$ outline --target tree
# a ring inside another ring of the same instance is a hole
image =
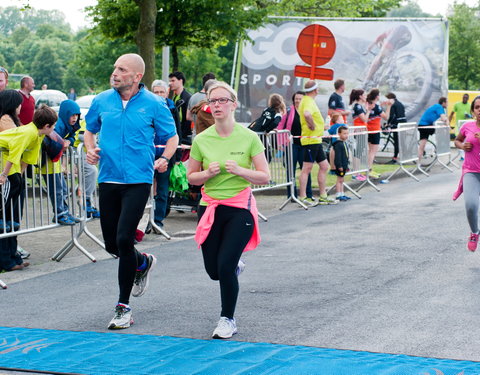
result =
[[[73,65],[75,65],[77,74],[85,80],[88,86],[97,90],[101,90],[109,88],[109,78],[113,70],[113,65],[118,56],[127,53],[131,53],[136,51],[136,47],[134,43],[125,41],[124,39],[109,40],[101,35],[82,32],[83,37],[73,43],[76,43],[75,55],[73,59]]]
[[[39,10],[29,7],[28,2],[24,8],[10,7],[0,7],[0,34],[5,35],[5,36],[10,34],[19,26],[24,26],[30,30],[35,31],[40,24],[49,24],[54,25],[68,31],[71,30],[69,25],[65,20],[65,15],[61,12],[57,10]]]
[[[195,91],[199,91],[201,88],[202,78],[205,73],[210,72],[214,73],[219,80],[227,80],[231,79],[223,74],[222,66],[227,62],[225,57],[221,57],[218,50],[213,48],[211,49],[191,47],[185,47],[180,49],[180,70],[184,73],[187,78],[186,86]]]
[[[480,78],[480,21],[477,15],[480,7],[469,7],[468,5],[455,3],[453,7],[453,14],[449,17],[450,27],[450,32],[449,41],[450,45],[449,52],[449,77],[450,87],[464,90],[473,89],[478,89]]]
[[[392,17],[405,18],[409,17],[426,18],[434,16],[423,11],[417,3],[411,0],[407,0],[406,3],[399,7],[393,9],[388,12],[388,17]]]
[[[12,41],[14,45],[18,45],[28,38],[31,37],[31,31],[25,26],[20,26],[16,28],[15,29],[10,36],[10,40]]]
[[[63,92],[69,92],[70,88],[74,88],[77,93],[82,93],[86,92],[88,88],[85,79],[79,76],[77,72],[77,66],[71,62],[68,66],[63,77]]]
[[[47,83],[50,88],[55,89],[62,89],[62,80],[65,68],[61,64],[58,55],[49,43],[45,43],[36,55],[30,71],[30,74],[39,85]]]
[[[20,74],[25,74],[26,72],[25,68],[21,61],[16,61],[12,69],[11,73]]]
[[[135,2],[139,8],[140,12],[140,17],[138,26],[138,30],[135,36],[135,41],[138,47],[139,54],[142,56],[145,62],[145,71],[144,80],[149,86],[155,78],[155,37],[156,19],[157,9],[156,0],[135,0]]]
[[[173,70],[177,70],[179,65],[178,51],[180,47],[191,46],[206,48],[211,48],[230,40],[235,40],[246,36],[246,31],[251,28],[257,28],[265,19],[269,8],[266,6],[277,2],[273,0],[234,0],[213,2],[208,0],[173,0],[166,2],[157,0],[156,5],[158,9],[155,26],[155,46],[159,49],[163,46],[170,46],[173,63]],[[143,30],[141,15],[143,8],[139,8],[140,0],[99,0],[97,5],[87,9],[95,24],[95,29],[104,35],[112,39],[120,37],[135,42],[140,51],[139,38],[139,30]],[[145,38],[145,33],[140,37]]]
[[[325,0],[321,1],[315,0],[280,0],[277,5],[273,8],[276,15],[301,16],[332,17],[384,17],[389,9],[396,7],[400,4],[401,0]]]

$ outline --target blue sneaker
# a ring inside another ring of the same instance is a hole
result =
[[[10,232],[11,230],[11,226],[8,221],[4,223],[2,219],[0,219],[0,233],[6,232]]]
[[[67,225],[72,226],[76,224],[75,220],[71,217],[70,216],[70,215],[65,214],[58,217],[56,221],[54,217],[52,221],[53,223],[58,222],[58,224],[63,225]]]
[[[344,195],[343,196],[339,196],[336,198],[338,201],[342,201],[344,202],[350,200],[350,198]]]
[[[87,206],[87,218],[100,218],[100,213],[95,207],[91,206]]]
[[[81,219],[72,215],[72,214],[69,213],[65,215],[69,216],[68,217],[76,223],[80,223],[81,221]]]
[[[18,231],[20,228],[20,224],[18,222],[12,221],[6,221],[8,227],[9,225],[11,229],[12,227],[14,231]]]

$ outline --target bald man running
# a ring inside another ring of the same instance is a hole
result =
[[[129,305],[130,293],[135,297],[143,295],[148,285],[149,275],[156,262],[156,258],[152,254],[140,253],[134,248],[134,236],[149,196],[155,167],[160,173],[166,171],[169,160],[176,150],[178,139],[173,118],[163,99],[147,90],[141,82],[145,69],[144,60],[138,54],[127,54],[119,57],[115,63],[113,72],[110,79],[112,89],[103,92],[96,96],[86,116],[87,128],[84,138],[87,151],[87,161],[90,165],[99,163],[99,203],[102,214],[100,219],[103,236],[107,251],[119,257],[118,279],[120,293],[114,317],[108,325],[108,329],[124,329],[133,324],[132,311]],[[166,145],[163,155],[155,161],[154,138],[156,143]],[[96,133],[99,133],[99,145],[96,144]]]

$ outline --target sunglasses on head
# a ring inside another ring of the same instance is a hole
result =
[[[5,73],[6,77],[7,79],[8,77],[8,72],[4,67],[0,67],[0,73]]]

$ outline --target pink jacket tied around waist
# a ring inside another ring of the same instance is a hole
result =
[[[196,233],[194,238],[198,245],[199,248],[207,238],[214,221],[215,211],[218,205],[222,205],[246,209],[251,212],[254,222],[254,230],[252,235],[243,252],[255,249],[261,241],[258,224],[258,210],[256,205],[256,201],[253,195],[250,187],[243,190],[235,196],[227,199],[217,200],[207,195],[202,187],[202,200],[207,203],[207,207],[197,226]]]

